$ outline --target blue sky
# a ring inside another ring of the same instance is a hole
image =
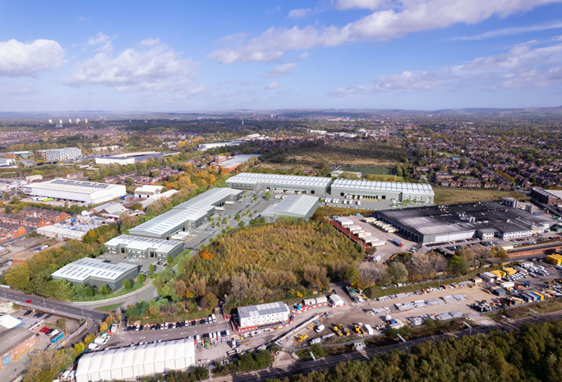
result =
[[[0,111],[112,110],[117,111],[182,111],[247,109],[318,108],[375,108],[438,109],[442,108],[562,106],[562,0],[397,0],[231,1],[120,1],[87,2],[67,1],[0,1]]]

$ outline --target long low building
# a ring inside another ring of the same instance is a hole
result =
[[[351,180],[347,179],[337,179],[331,186],[331,196],[338,197],[347,197],[360,198],[367,201],[394,200],[402,202],[406,200],[414,201],[427,204],[433,204],[434,200],[434,193],[432,188],[429,184],[419,183],[390,182],[382,181]]]
[[[283,217],[302,218],[308,221],[318,207],[320,198],[306,195],[286,195],[282,201],[277,204],[268,207],[260,214],[264,218],[266,222],[271,223],[276,222],[279,217]]]
[[[289,194],[294,193],[298,193],[321,196],[328,192],[332,179],[325,177],[315,177],[271,174],[249,173],[241,173],[226,180],[226,186],[230,188],[242,190],[248,190],[257,192],[264,191]]]
[[[2,327],[0,330],[0,350],[1,368],[6,366],[24,353],[32,348],[38,341],[37,335],[19,324],[19,326],[8,328]]]
[[[238,316],[240,327],[241,328],[260,326],[269,324],[280,323],[289,321],[290,310],[284,302],[275,302],[266,304],[256,305],[238,308]]]
[[[49,226],[45,226],[37,229],[37,233],[46,237],[53,238],[61,240],[77,240],[81,241],[87,232],[69,229],[62,226],[56,225],[51,225]]]
[[[107,253],[112,254],[125,254],[134,258],[156,258],[159,260],[166,260],[168,255],[174,258],[183,251],[183,243],[175,241],[158,239],[127,235],[120,235],[110,240],[104,244]]]
[[[75,377],[77,382],[90,382],[120,380],[135,380],[140,377],[163,373],[169,370],[183,370],[196,365],[196,361],[194,343],[192,339],[185,338],[176,340],[144,344],[142,345],[110,349],[100,352],[86,353],[80,358]]]
[[[44,182],[32,183],[21,188],[22,191],[29,195],[38,197],[51,198],[62,201],[66,201],[82,203],[87,205],[103,203],[120,197],[126,195],[126,186],[112,184],[82,181],[78,181],[56,178],[56,179]]]
[[[540,233],[556,224],[556,220],[546,216],[532,214],[524,210],[509,207],[496,202],[477,202],[479,203],[438,206],[381,211],[374,212],[374,216],[398,229],[400,233],[409,239],[423,244],[439,242],[444,242],[476,238],[487,240],[495,238],[508,239],[526,237],[536,233]]]
[[[139,236],[169,240],[172,235],[178,232],[183,232],[197,227],[204,223],[208,218],[214,214],[216,207],[220,207],[227,201],[236,201],[242,196],[242,191],[225,188],[214,188],[196,197],[178,205],[171,210],[129,230],[129,234]]]
[[[112,290],[116,290],[122,287],[123,283],[126,279],[133,280],[138,276],[140,266],[126,263],[122,263],[114,264],[108,261],[91,258],[84,258],[66,265],[52,274],[53,280],[58,280],[63,279],[75,285],[84,285],[93,286],[100,288],[105,284]]]

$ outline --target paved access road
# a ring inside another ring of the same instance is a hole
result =
[[[100,311],[79,307],[67,302],[45,298],[34,295],[27,295],[21,292],[5,288],[0,288],[0,299],[16,303],[20,306],[26,308],[39,310],[45,312],[62,315],[66,314],[73,315],[77,318],[89,318],[95,321],[101,321],[105,320],[107,313]],[[27,300],[32,300],[32,303],[26,303]]]
[[[304,374],[314,371],[323,371],[331,368],[342,362],[354,361],[358,360],[363,361],[367,361],[374,355],[396,349],[406,351],[419,344],[430,341],[433,342],[451,337],[455,338],[459,338],[466,335],[471,335],[468,329],[460,332],[450,333],[423,338],[393,345],[368,349],[364,351],[344,354],[320,359],[316,361],[298,362],[287,365],[255,371],[247,373],[222,377],[213,377],[212,381],[227,381],[240,382],[273,379],[275,378],[282,379],[291,375]],[[558,320],[562,319],[562,312],[558,311],[541,315],[538,320],[534,317],[530,317],[499,323],[495,325],[474,327],[471,334],[486,333],[497,329],[509,331],[518,329],[525,324],[532,323],[540,323],[552,320]]]

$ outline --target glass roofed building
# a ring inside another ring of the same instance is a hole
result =
[[[227,201],[235,201],[239,199],[243,192],[239,190],[235,190],[227,188],[216,188],[208,191],[175,207],[171,210],[129,230],[129,235],[169,240],[173,234],[195,228],[199,226],[205,222],[207,218],[213,215],[216,207],[221,207]]]
[[[388,182],[384,181],[349,180],[345,179],[338,179],[331,185],[331,196],[338,197],[349,197],[375,201],[382,200],[389,200],[394,199],[401,202],[407,200],[429,204],[433,204],[434,200],[434,193],[432,188],[429,184],[419,183]]]
[[[288,195],[279,203],[268,207],[261,214],[264,218],[266,222],[271,223],[275,222],[281,216],[285,217],[302,218],[308,221],[318,207],[319,203],[319,198],[317,197],[305,195]]]
[[[289,320],[290,311],[286,304],[282,302],[275,302],[266,304],[256,305],[238,308],[238,315],[240,328],[244,328],[265,325],[275,323],[285,322]]]
[[[230,178],[226,181],[226,187],[242,190],[248,190],[257,192],[264,191],[268,191],[274,193],[284,193],[288,194],[295,193],[299,193],[322,196],[326,194],[332,181],[331,178],[271,174],[247,173],[242,173]]]
[[[63,279],[75,285],[79,284],[93,286],[99,288],[104,285],[108,285],[109,289],[116,290],[122,287],[123,283],[126,279],[133,280],[136,278],[139,272],[139,265],[123,263],[114,264],[108,261],[91,258],[84,258],[68,264],[52,274],[53,279],[58,280]]]

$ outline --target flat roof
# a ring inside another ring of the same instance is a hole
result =
[[[272,303],[242,307],[238,307],[238,314],[240,319],[245,318],[257,317],[262,316],[280,313],[290,312],[285,303],[281,302]]]
[[[263,154],[242,154],[236,156],[232,159],[219,163],[220,166],[228,168],[240,165],[245,163],[250,159],[253,157],[258,157],[262,155]]]
[[[0,317],[0,325],[5,328],[8,329],[14,328],[22,325],[23,323],[24,322],[10,315],[3,315],[1,316]]]
[[[548,194],[557,198],[562,199],[562,190],[552,190],[538,189],[534,189],[534,190],[543,194]]]
[[[68,264],[52,274],[52,276],[77,281],[84,281],[90,277],[94,277],[100,279],[104,279],[110,281],[115,281],[125,273],[137,267],[137,265],[122,263],[115,264],[101,260],[92,258],[84,258]]]
[[[0,333],[0,354],[3,355],[12,350],[26,340],[35,335],[34,333],[27,329],[21,326],[6,330]]]
[[[434,195],[433,189],[429,184],[423,183],[388,182],[384,181],[351,180],[347,179],[336,179],[332,185],[333,188],[342,188],[350,190],[382,191],[391,191],[412,193]]]
[[[69,180],[60,178],[56,178],[56,179],[44,182],[31,183],[28,187],[32,189],[41,189],[59,191],[63,191],[86,194],[91,194],[101,190],[106,190],[119,187],[124,187],[126,186],[106,183],[93,182]]]
[[[271,216],[285,213],[304,216],[313,208],[318,201],[318,197],[311,196],[305,195],[287,195],[282,201],[277,204],[268,207],[262,212],[262,216]]]
[[[148,249],[154,249],[158,252],[165,252],[167,253],[175,249],[180,246],[183,247],[183,243],[175,241],[144,237],[127,235],[121,235],[111,239],[105,243],[105,246],[116,246],[123,245],[130,249],[144,251]]]
[[[252,173],[241,173],[226,180],[226,184],[237,183],[241,183],[254,185],[261,183],[285,185],[312,186],[322,186],[327,187],[333,179],[325,177],[313,177],[289,175],[270,174]]]
[[[79,240],[83,238],[83,237],[87,232],[75,230],[59,226],[60,225],[49,225],[37,228],[37,233],[41,234],[45,234],[47,232],[59,234],[66,238],[70,238],[71,237]]]

